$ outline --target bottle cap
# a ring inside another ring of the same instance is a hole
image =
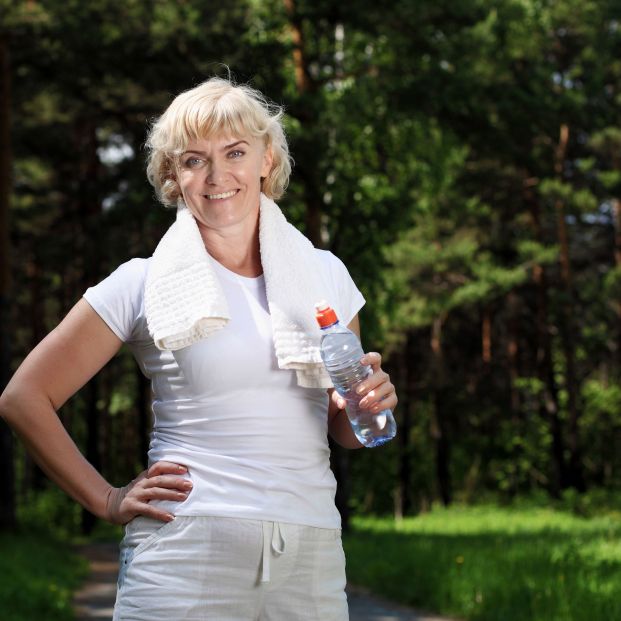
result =
[[[338,320],[337,316],[335,312],[328,304],[325,300],[323,300],[315,304],[316,314],[316,318],[319,324],[322,328],[335,324]]]

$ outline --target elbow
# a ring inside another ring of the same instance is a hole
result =
[[[364,445],[361,443],[356,439],[355,439],[345,445],[344,448],[352,450],[357,449],[364,448]]]
[[[348,450],[355,449],[363,448],[365,446],[357,440],[353,432],[344,434],[342,433],[336,433],[331,431],[330,436],[334,442],[343,448]]]
[[[339,441],[340,446],[348,450],[354,450],[362,448],[365,446],[356,440],[352,440],[354,441],[340,442]]]
[[[0,419],[10,426],[11,426],[10,419],[9,410],[4,401],[5,400],[0,400]]]
[[[16,390],[9,384],[0,395],[0,418],[12,427],[18,416],[19,404],[23,402]]]
[[[9,424],[11,415],[12,408],[11,403],[11,398],[9,394],[8,395],[6,389],[0,396],[0,418]]]

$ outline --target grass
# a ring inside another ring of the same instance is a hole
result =
[[[40,534],[11,534],[1,533],[0,538],[0,617],[3,621],[68,621],[74,618],[71,602],[73,592],[80,584],[87,572],[87,563],[75,555],[67,545]]]
[[[519,506],[500,508],[496,506],[456,507],[441,509],[396,523],[390,518],[354,517],[352,532],[344,536],[349,580],[389,598],[424,609],[473,621],[605,621],[621,619],[621,513],[610,510],[610,502],[599,504],[586,497],[580,497],[580,502],[568,503],[566,509]],[[0,620],[5,621],[68,621],[72,619],[71,595],[86,575],[86,562],[73,554],[68,544],[32,530],[14,535],[0,534]],[[96,539],[118,538],[117,528],[104,525],[90,537]],[[592,515],[586,518],[574,514],[576,510]]]
[[[351,532],[344,537],[349,580],[389,598],[439,613],[452,615],[473,621],[592,621],[621,619],[621,516],[612,512],[598,517],[582,518],[565,511],[540,508],[501,508],[483,507],[437,509],[429,513],[397,523],[390,519],[354,518]]]

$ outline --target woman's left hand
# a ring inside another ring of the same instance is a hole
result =
[[[371,366],[373,372],[359,384],[356,390],[359,394],[364,396],[358,405],[363,409],[369,410],[374,414],[386,409],[394,410],[398,402],[395,386],[391,383],[389,375],[381,369],[381,355],[376,352],[367,352],[360,361],[364,365]],[[333,396],[337,400],[337,404],[340,409],[344,409],[347,402],[334,391]]]

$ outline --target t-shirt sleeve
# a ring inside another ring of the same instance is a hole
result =
[[[83,296],[91,306],[110,328],[122,341],[127,342],[134,340],[137,334],[137,321],[142,311],[144,284],[148,260],[135,258],[125,263],[120,266],[106,278],[94,286],[87,289]]]
[[[331,252],[327,251],[320,251],[323,259],[328,265],[333,289],[333,293],[335,297],[334,301],[328,300],[329,303],[334,305],[335,309],[342,324],[347,326],[364,305],[366,301],[362,294],[357,287],[343,262]]]

